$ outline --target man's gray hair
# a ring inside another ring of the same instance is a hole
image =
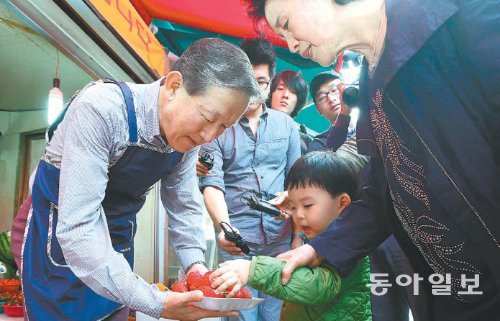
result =
[[[249,97],[250,102],[264,102],[266,98],[253,75],[253,71],[252,66],[246,54],[239,48],[221,39],[215,38],[205,38],[195,42],[189,46],[173,66],[172,71],[178,71],[183,75],[184,87],[189,95],[199,95],[204,94],[212,87],[227,88],[242,92]]]

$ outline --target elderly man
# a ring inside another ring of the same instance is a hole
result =
[[[146,192],[156,182],[161,180],[161,197],[168,214],[173,245],[186,271],[203,270],[205,242],[199,222],[202,214],[200,197],[193,193],[197,184],[195,169],[199,145],[213,140],[234,124],[246,110],[250,99],[263,99],[261,90],[253,77],[249,60],[240,49],[219,39],[202,39],[188,48],[165,77],[151,84],[140,85],[111,81],[98,81],[90,84],[73,97],[61,121],[50,130],[53,134],[38,167],[32,191],[33,197],[32,214],[28,217],[22,256],[22,279],[27,317],[31,320],[116,320],[123,307],[129,307],[157,318],[161,316],[171,319],[196,320],[206,317],[234,315],[234,312],[221,312],[198,309],[191,304],[202,299],[201,291],[185,293],[161,292],[132,272],[136,226],[136,214],[144,203]]]

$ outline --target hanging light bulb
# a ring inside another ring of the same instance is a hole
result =
[[[48,124],[51,125],[63,109],[63,94],[60,89],[60,78],[53,78],[53,88],[49,91],[48,110]]]
[[[57,51],[56,77],[53,80],[53,88],[49,91],[48,104],[48,123],[49,125],[53,123],[57,117],[61,112],[63,108],[63,94],[60,88],[60,79],[58,78],[59,58],[59,52]]]

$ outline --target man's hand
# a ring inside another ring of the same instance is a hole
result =
[[[208,279],[212,280],[211,286],[216,289],[216,293],[222,293],[232,286],[232,290],[225,295],[228,297],[232,297],[242,288],[247,284],[250,272],[251,261],[247,260],[240,259],[236,260],[231,260],[224,262],[220,264],[220,268],[212,273]]]
[[[198,272],[202,275],[204,275],[208,270],[206,266],[202,264],[194,264],[190,267],[189,271],[187,271],[186,275],[193,272]]]
[[[217,243],[219,247],[219,248],[232,255],[239,255],[243,256],[245,255],[241,250],[239,247],[237,247],[235,243],[227,240],[225,238],[224,231],[222,231],[218,234],[217,239]],[[237,230],[237,229],[233,227],[233,229]]]
[[[351,114],[352,108],[343,101],[343,94],[347,87],[343,82],[339,82],[336,84],[338,91],[339,89],[339,95],[340,103],[341,107],[340,114],[348,116]]]
[[[293,250],[288,251],[277,256],[279,258],[285,261],[286,263],[282,270],[282,284],[285,285],[289,282],[291,275],[298,267],[309,266],[313,267],[318,266],[322,259],[311,246],[306,244],[299,247]]]
[[[288,193],[287,191],[283,191],[276,194],[277,196],[273,199],[269,200],[270,204],[275,206],[280,209],[281,213],[279,216],[275,217],[276,220],[282,220],[280,221],[286,220],[290,218],[292,214],[290,205],[289,204]]]
[[[202,176],[206,176],[210,174],[211,172],[199,161],[197,161],[196,166],[196,172],[198,177]]]
[[[230,311],[222,312],[220,311],[206,310],[196,307],[193,303],[201,301],[203,298],[203,293],[197,289],[196,291],[186,292],[187,293],[168,292],[163,306],[163,310],[160,316],[163,318],[186,321],[197,320],[205,318],[211,318],[233,316],[238,316],[238,312],[234,311]]]

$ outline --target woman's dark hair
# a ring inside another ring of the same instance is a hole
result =
[[[267,1],[268,0],[243,0],[247,7],[247,11],[250,17],[254,20],[260,20],[265,17],[265,5]],[[350,2],[357,1],[355,0],[333,0],[336,4],[344,5]]]
[[[304,188],[308,186],[312,186],[320,188],[328,192],[333,198],[338,196],[343,193],[347,193],[352,200],[356,199],[358,183],[358,175],[361,168],[358,163],[354,160],[352,155],[344,152],[320,151],[315,151],[307,154],[298,159],[292,167],[285,180],[285,187],[287,190],[297,188]]]
[[[250,38],[244,40],[240,47],[246,54],[249,58],[250,62],[253,66],[258,65],[268,65],[271,79],[274,77],[276,66],[276,54],[274,48],[271,43],[267,40],[263,38]]]
[[[272,100],[272,95],[279,85],[280,81],[283,81],[284,85],[294,93],[297,97],[297,101],[296,105],[294,109],[290,115],[292,118],[296,116],[304,106],[306,102],[308,93],[308,86],[307,82],[303,78],[301,73],[290,70],[286,70],[277,74],[273,79],[271,83],[270,94],[269,100]],[[270,101],[269,101],[268,106],[271,106]]]

